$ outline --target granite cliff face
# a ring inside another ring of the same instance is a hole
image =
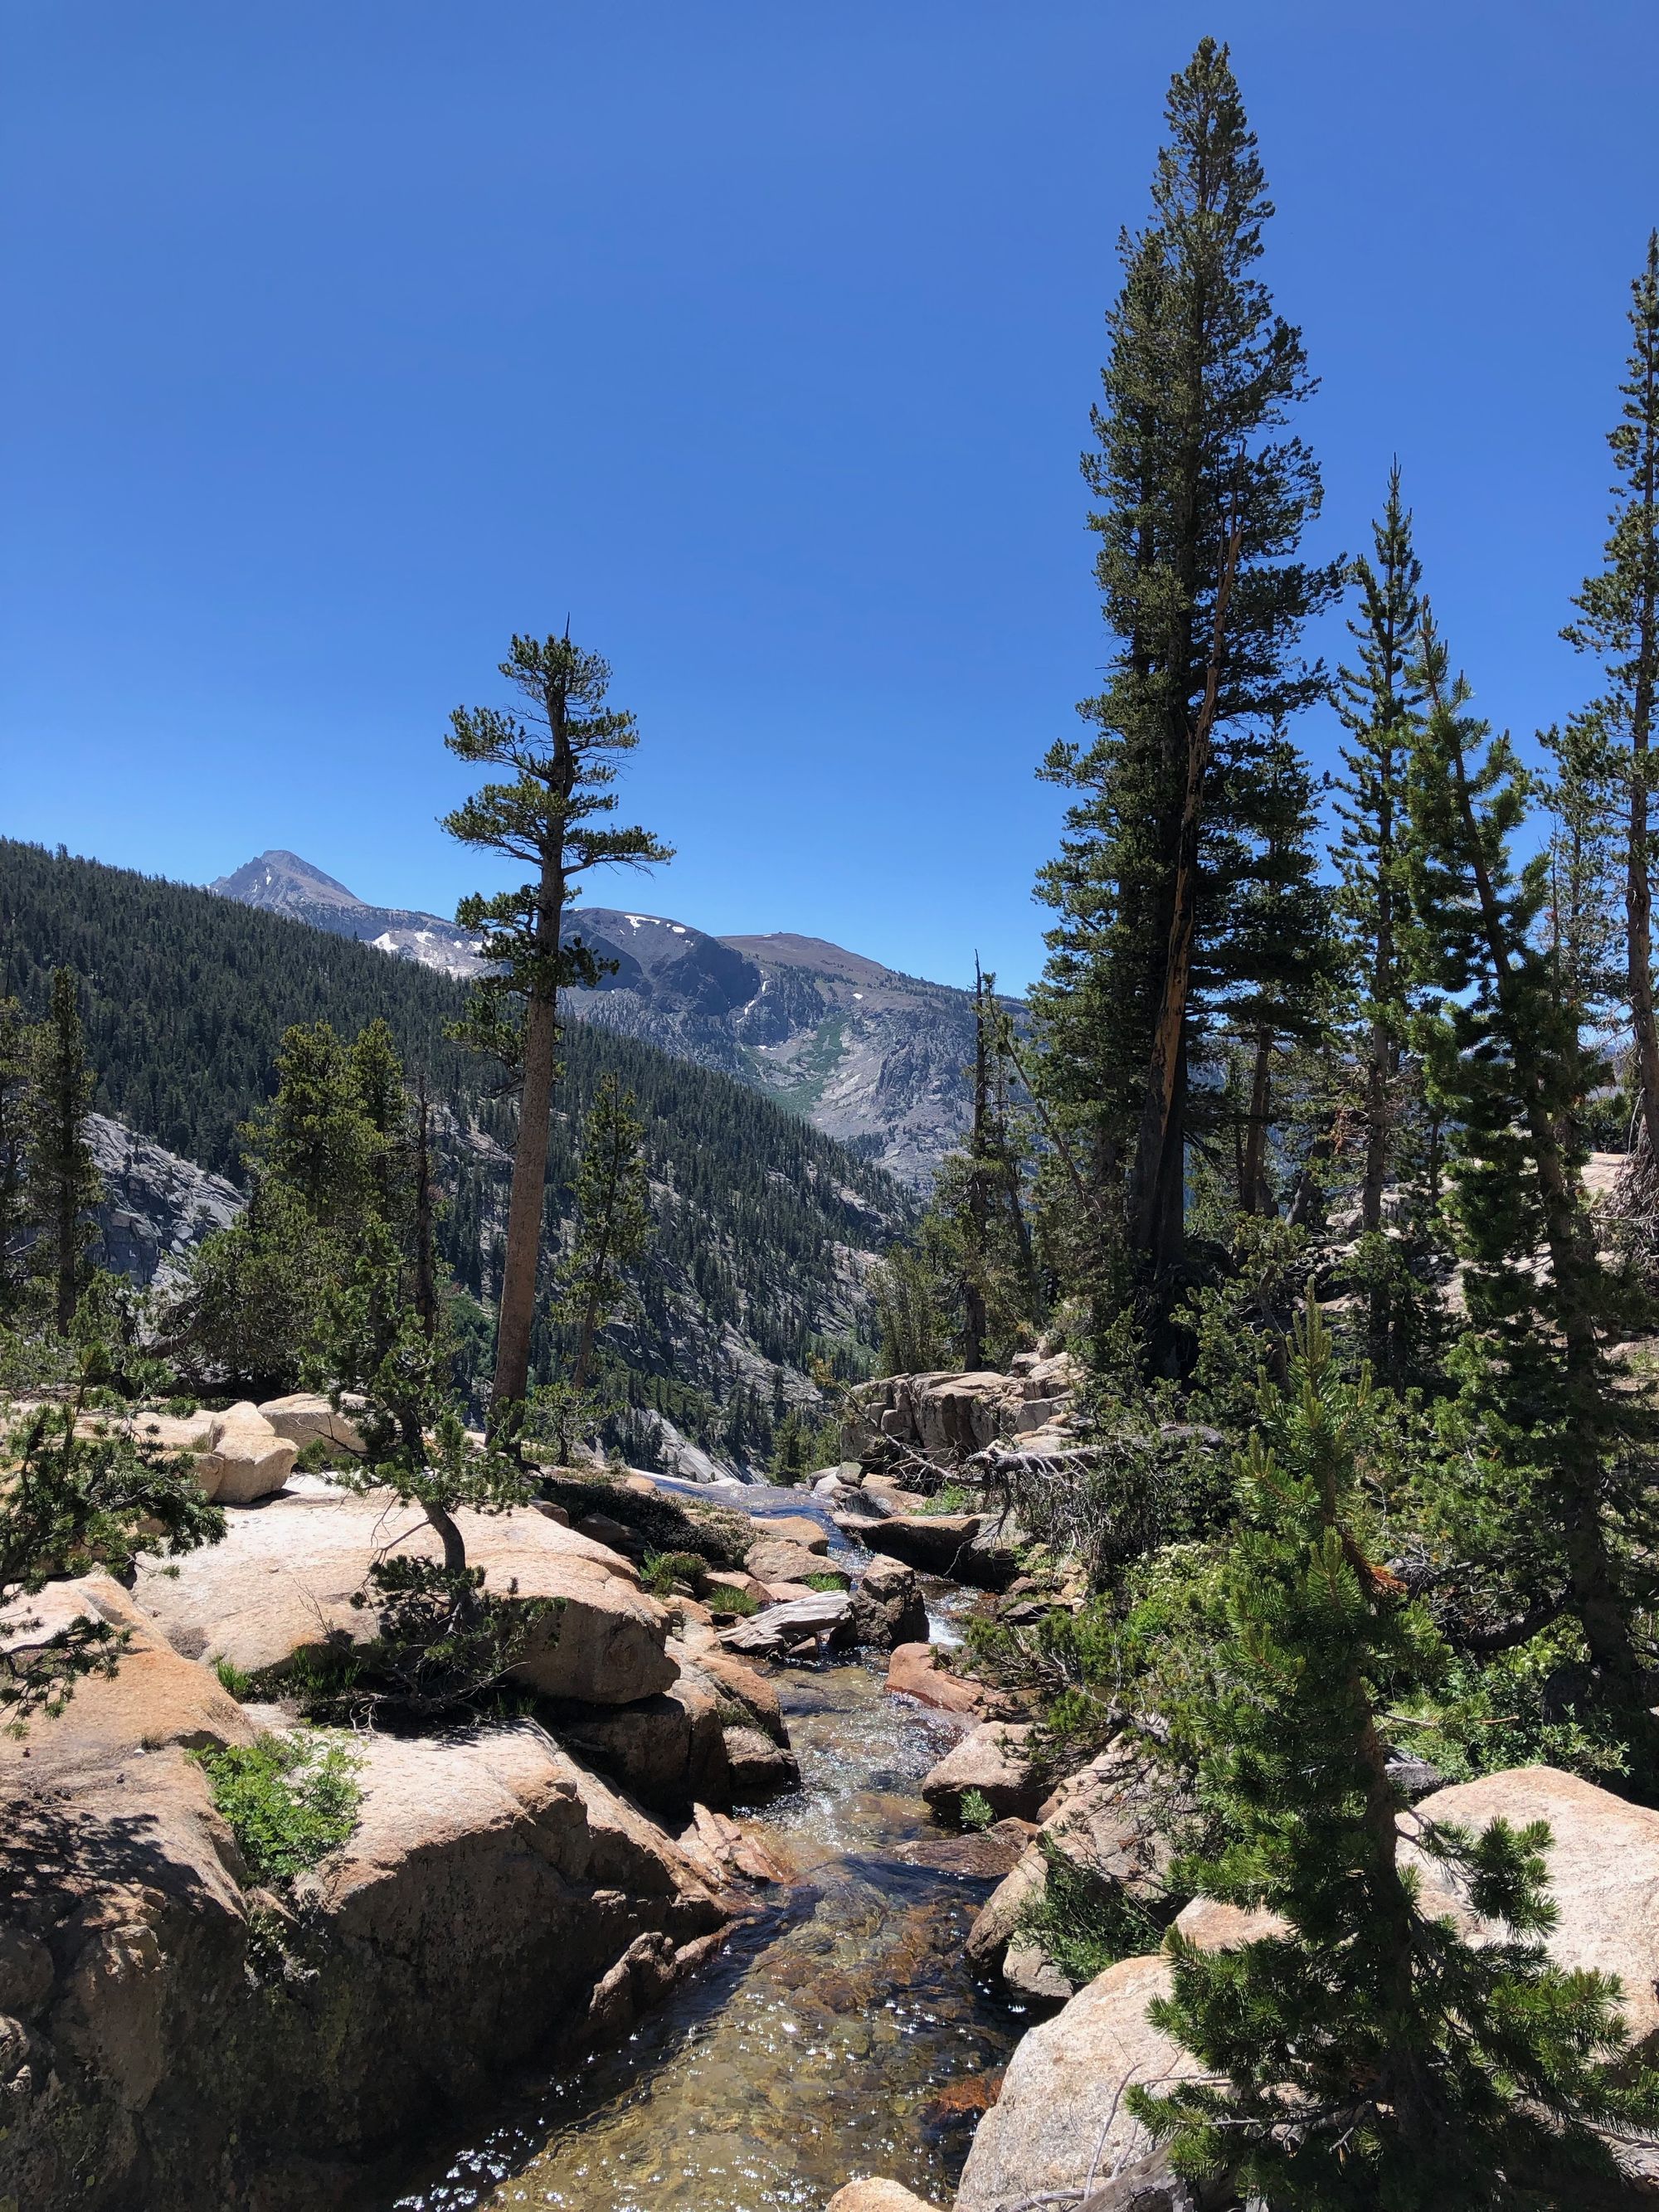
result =
[[[89,1115],[86,1132],[105,1193],[95,1211],[99,1240],[96,1255],[102,1265],[143,1285],[149,1285],[168,1261],[182,1259],[212,1232],[228,1227],[246,1200],[234,1185],[104,1115]]]
[[[718,939],[670,918],[592,906],[574,914],[569,928],[615,968],[595,991],[578,994],[581,1016],[757,1085],[914,1188],[927,1188],[942,1158],[959,1139],[969,1113],[967,1074],[974,1050],[972,997],[961,990],[908,976],[823,940],[787,933]],[[476,945],[453,924],[419,912],[368,906],[324,872],[287,852],[270,851],[211,885],[214,890],[460,976],[477,972]]]

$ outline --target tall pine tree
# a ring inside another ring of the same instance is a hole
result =
[[[1337,696],[1350,738],[1341,750],[1346,774],[1340,783],[1342,831],[1337,852],[1344,917],[1352,931],[1364,1000],[1364,1158],[1361,1223],[1367,1234],[1381,1229],[1407,1018],[1407,979],[1401,951],[1409,914],[1405,783],[1422,696],[1410,672],[1419,646],[1421,567],[1412,544],[1412,516],[1403,505],[1398,463],[1391,471],[1384,511],[1373,527],[1375,562],[1361,556],[1352,568],[1361,598],[1360,615],[1347,624],[1358,647],[1358,667],[1340,669]]]
[[[1571,644],[1601,660],[1607,688],[1587,712],[1613,754],[1625,790],[1624,820],[1626,984],[1644,1177],[1659,1194],[1659,1018],[1656,1017],[1652,972],[1653,747],[1656,700],[1659,696],[1659,232],[1650,233],[1644,267],[1633,283],[1630,321],[1633,335],[1620,422],[1607,437],[1619,477],[1601,571],[1587,580],[1575,602],[1580,617],[1562,633]]]
[[[591,1379],[599,1334],[627,1295],[629,1272],[647,1248],[652,1231],[648,1174],[643,1150],[644,1128],[632,1093],[623,1092],[614,1076],[603,1077],[584,1120],[575,1188],[577,1221],[573,1247],[562,1273],[560,1315],[576,1332],[568,1384],[574,1395],[586,1391]]]
[[[1238,980],[1217,988],[1216,1006],[1248,1051],[1249,1073],[1243,1141],[1239,1149],[1239,1204],[1244,1212],[1266,1214],[1276,1209],[1267,1165],[1274,1121],[1273,1073],[1286,1048],[1314,1044],[1328,1029],[1339,965],[1329,892],[1319,880],[1313,777],[1282,731],[1275,732],[1255,768],[1257,849],[1241,869],[1231,915]]]
[[[1075,792],[1059,857],[1042,874],[1040,893],[1060,915],[1036,1009],[1045,1041],[1042,1081],[1085,1152],[1104,1210],[1121,1210],[1128,1250],[1143,1275],[1165,1276],[1182,1255],[1190,1066],[1219,978],[1236,980],[1226,902],[1216,895],[1218,857],[1258,829],[1253,779],[1238,769],[1261,730],[1315,700],[1323,679],[1297,657],[1301,626],[1338,588],[1337,571],[1306,566],[1297,549],[1322,496],[1313,458],[1284,426],[1311,386],[1299,334],[1278,315],[1257,271],[1271,203],[1225,49],[1207,38],[1171,86],[1148,227],[1121,240],[1125,284],[1108,319],[1111,345],[1085,477],[1097,498],[1097,575],[1113,653],[1106,689],[1081,708],[1100,732],[1091,744],[1057,744],[1042,773]]]
[[[53,975],[48,1016],[31,1034],[27,1160],[26,1205],[36,1237],[30,1253],[33,1269],[48,1285],[57,1326],[67,1332],[88,1276],[88,1251],[95,1233],[91,1211],[103,1194],[85,1128],[94,1085],[82,1028],[79,982],[72,969],[59,967]]]
[[[460,927],[480,932],[482,953],[497,969],[477,987],[473,1038],[502,1057],[520,1087],[520,1111],[500,1300],[491,1427],[518,1419],[527,1389],[543,1218],[551,1103],[558,1073],[559,994],[572,985],[597,983],[602,965],[580,937],[565,938],[564,918],[585,871],[604,865],[647,866],[672,859],[672,849],[643,828],[599,826],[615,808],[617,758],[638,744],[635,718],[605,706],[611,673],[607,662],[562,637],[514,636],[501,672],[520,696],[522,716],[490,708],[455,710],[447,745],[462,761],[508,772],[512,781],[487,782],[444,823],[458,841],[528,864],[532,877],[516,890],[462,900],[456,914]]]
[[[28,1282],[26,1166],[29,1066],[27,1032],[17,1000],[0,997],[0,1323],[13,1316],[24,1301]]]
[[[1651,1563],[1659,1536],[1646,1452],[1635,1448],[1643,1417],[1609,1370],[1609,1342],[1631,1331],[1626,1285],[1604,1262],[1582,1188],[1584,1109],[1603,1072],[1580,1036],[1577,1007],[1537,928],[1549,889],[1547,852],[1516,866],[1512,844],[1527,816],[1530,784],[1509,744],[1468,711],[1468,687],[1449,678],[1447,654],[1425,611],[1419,667],[1428,709],[1408,778],[1416,957],[1441,996],[1420,1018],[1426,1085],[1455,1133],[1454,1209],[1470,1328],[1455,1361],[1463,1389],[1444,1418],[1460,1425],[1455,1461],[1475,1465],[1486,1513],[1509,1504],[1508,1542],[1526,1599],[1515,1640],[1567,1613],[1583,1631],[1592,1702],[1626,1745],[1632,1790],[1651,1802],[1659,1797],[1659,1727],[1653,1716],[1651,1609],[1659,1589]]]

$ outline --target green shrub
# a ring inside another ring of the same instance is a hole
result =
[[[356,1827],[362,1794],[354,1777],[358,1762],[342,1744],[268,1735],[251,1747],[232,1747],[194,1753],[207,1774],[216,1807],[231,1828],[253,1881],[265,1884],[288,1882],[347,1839]]]
[[[817,1572],[805,1577],[805,1586],[818,1592],[840,1592],[846,1589],[846,1578],[842,1575],[828,1572]]]
[[[665,1598],[671,1595],[674,1583],[686,1584],[695,1596],[700,1593],[706,1581],[708,1563],[697,1553],[675,1551],[660,1553],[647,1552],[641,1567],[641,1586],[655,1596]]]
[[[1042,1888],[1022,1910],[1018,1924],[1019,1932],[1033,1939],[1075,1988],[1084,1985],[1120,1960],[1157,1952],[1163,1940],[1163,1928],[1149,1911],[1120,1887],[1076,1864],[1046,1837],[1041,1840],[1048,1870]]]
[[[981,1790],[971,1787],[963,1794],[958,1814],[959,1824],[963,1829],[972,1832],[981,1832],[992,1826],[996,1820],[994,1809]]]
[[[246,1702],[254,1689],[254,1678],[227,1657],[222,1656],[214,1662],[216,1674],[222,1687],[238,1702]]]
[[[762,1608],[762,1603],[748,1591],[724,1584],[711,1585],[706,1601],[715,1612],[747,1618],[757,1613]]]
[[[189,1419],[199,1410],[198,1399],[189,1395],[176,1395],[167,1399],[163,1409],[167,1417]]]

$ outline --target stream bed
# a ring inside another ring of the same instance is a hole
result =
[[[719,1960],[617,2049],[549,2080],[526,2079],[515,2101],[464,2144],[434,2153],[379,2212],[460,2212],[522,2205],[582,2212],[817,2212],[846,2179],[871,2172],[898,2179],[935,2204],[948,2203],[978,2118],[1024,2024],[1016,2012],[977,1991],[963,1963],[963,1939],[992,1884],[903,1863],[897,1847],[940,1832],[928,1822],[916,1784],[957,1735],[951,1725],[884,1692],[884,1660],[782,1669],[778,1680],[803,1787],[753,1816],[800,1872],[757,1923],[738,1929]]]

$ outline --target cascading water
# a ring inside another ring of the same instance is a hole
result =
[[[463,2212],[526,2204],[578,2212],[816,2212],[848,2178],[876,2172],[902,2181],[933,2203],[947,2203],[978,2116],[1018,2036],[1018,2017],[975,1990],[963,1960],[963,1938],[990,1884],[903,1862],[899,1847],[932,1836],[915,1785],[955,1737],[949,1725],[885,1693],[880,1666],[858,1662],[786,1671],[779,1684],[802,1776],[802,1789],[757,1816],[799,1870],[800,1880],[757,1925],[738,1932],[718,1962],[616,2051],[526,2090],[487,2132],[371,2201],[374,2212]]]

